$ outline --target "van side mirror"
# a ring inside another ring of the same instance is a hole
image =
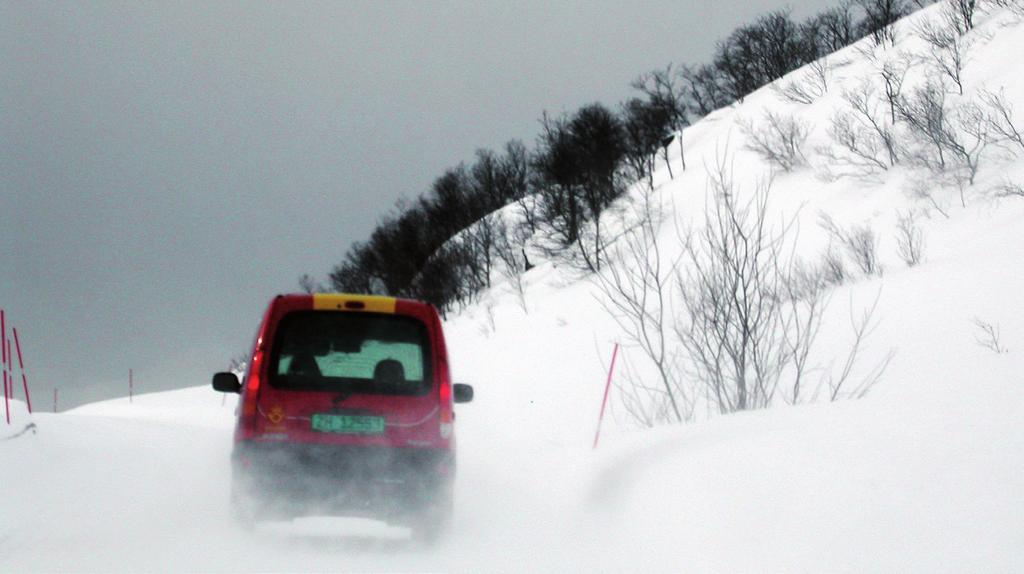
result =
[[[466,384],[457,383],[453,385],[453,397],[455,403],[467,403],[473,400],[474,393],[473,386]]]
[[[231,372],[220,372],[213,375],[212,385],[214,390],[225,393],[240,393],[241,389],[241,385],[236,375]]]

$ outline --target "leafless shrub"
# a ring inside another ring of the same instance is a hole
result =
[[[624,332],[632,347],[638,348],[657,373],[659,384],[652,389],[634,380],[627,392],[629,411],[636,415],[643,414],[641,423],[658,413],[671,415],[673,421],[682,422],[691,418],[693,410],[693,398],[682,383],[675,355],[667,339],[670,302],[671,278],[675,270],[675,263],[664,260],[657,239],[660,222],[660,210],[653,204],[651,195],[647,193],[635,213],[635,222],[616,243],[613,249],[615,262],[593,276],[602,296],[597,300]],[[669,412],[652,407],[666,399],[670,408]]]
[[[765,219],[770,184],[762,185],[747,203],[740,203],[728,169],[720,162],[712,174],[704,225],[686,245],[686,267],[677,276],[683,315],[675,330],[688,359],[693,378],[703,386],[708,401],[721,413],[767,407],[778,394],[787,400],[800,397],[800,382],[824,304],[821,281],[801,283],[793,265],[783,261],[781,251],[787,230],[773,232]],[[794,391],[780,391],[780,379],[786,371],[796,371]]]
[[[1000,334],[998,324],[994,326],[992,324],[975,317],[972,322],[981,333],[975,335],[975,341],[980,345],[998,354],[1003,354],[1008,352],[1007,348],[1003,346],[1000,340]]]
[[[648,429],[657,425],[676,421],[670,402],[663,388],[648,384],[640,370],[633,364],[632,353],[634,348],[630,346],[620,346],[619,359],[621,366],[618,370],[618,374],[613,380],[616,400],[610,403],[612,408],[619,404],[630,421]]]
[[[830,402],[846,398],[862,398],[881,378],[895,354],[895,350],[890,350],[853,388],[849,387],[854,368],[866,341],[876,325],[872,322],[880,297],[880,292],[870,308],[864,309],[858,318],[854,313],[854,307],[851,301],[850,310],[850,321],[853,332],[853,341],[837,377],[831,371],[826,374],[822,383],[815,393],[827,388]]]
[[[810,360],[813,343],[817,338],[825,310],[829,304],[830,296],[827,290],[829,286],[821,269],[807,266],[798,260],[794,260],[791,265],[782,283],[784,296],[782,316],[784,343],[793,376],[792,383],[783,389],[784,399],[791,404],[797,404],[803,400],[808,389],[806,378],[812,370]]]
[[[767,189],[762,189],[750,203],[738,206],[731,184],[719,173],[719,179],[713,182],[712,196],[703,230],[687,250],[692,264],[688,276],[680,276],[679,283],[686,322],[677,326],[676,332],[691,361],[695,377],[703,384],[710,401],[723,413],[767,407],[777,391],[785,351],[784,340],[776,334],[782,329],[778,293],[781,286],[778,239],[770,234],[764,223]]]
[[[910,267],[916,266],[922,261],[924,248],[924,237],[923,232],[917,223],[913,212],[908,210],[907,214],[898,214],[896,239],[897,247],[897,251],[901,259]]]
[[[901,152],[894,125],[885,119],[884,112],[880,113],[881,100],[877,97],[873,84],[867,80],[855,89],[844,91],[843,96],[850,110],[839,110],[833,115],[828,131],[833,145],[818,148],[819,153],[826,157],[830,165],[840,169],[838,176],[871,177],[887,170],[898,163]]]
[[[961,185],[965,178],[969,185],[973,185],[978,171],[982,155],[986,148],[994,141],[990,134],[991,123],[990,118],[980,106],[973,102],[966,102],[956,110],[956,123],[960,130],[952,131],[947,134],[948,139],[945,144],[953,153],[954,157],[958,160]]]
[[[978,8],[979,0],[948,0],[945,14],[947,19],[952,23],[961,34],[965,34],[973,29],[975,24],[974,19]]]
[[[987,0],[986,3],[992,7],[1004,9],[1018,17],[1024,17],[1024,0]]]
[[[897,108],[900,119],[906,122],[912,134],[921,145],[912,156],[914,160],[934,173],[951,176],[960,186],[973,185],[983,154],[987,147],[995,141],[990,134],[991,119],[980,106],[973,102],[965,102],[955,108],[947,107],[945,90],[930,82],[916,90],[909,98],[900,98]]]
[[[647,195],[632,224],[611,249],[615,256],[594,280],[600,291],[599,302],[627,335],[624,375],[617,384],[619,403],[633,421],[643,425],[690,420],[699,401],[720,413],[767,407],[780,399],[791,404],[823,397],[829,400],[861,396],[879,379],[891,355],[852,388],[854,365],[868,335],[874,307],[853,321],[854,341],[838,373],[829,368],[813,382],[808,376],[819,369],[812,362],[812,350],[828,303],[831,281],[824,266],[809,266],[783,253],[784,246],[792,244],[788,235],[792,222],[777,230],[766,221],[770,182],[760,186],[747,202],[742,202],[722,158],[712,169],[704,224],[696,232],[679,234],[684,257],[678,261],[666,262],[657,241],[660,212]],[[635,364],[636,349],[642,353],[644,366]],[[645,378],[642,373],[654,371],[657,376]],[[679,314],[673,315],[673,302],[677,303]],[[676,338],[666,337],[670,327]]]
[[[881,275],[883,270],[877,256],[877,237],[873,230],[867,225],[857,226],[848,231],[843,229],[827,214],[821,213],[819,217],[819,224],[829,235],[831,239],[840,244],[859,269],[867,276]]]
[[[878,301],[858,319],[850,313],[855,338],[839,372],[829,369],[816,381],[809,380],[809,374],[817,370],[810,357],[829,299],[830,282],[824,267],[806,265],[795,259],[786,259],[782,251],[791,225],[773,232],[766,220],[769,184],[761,185],[748,202],[741,204],[728,172],[720,164],[713,173],[704,226],[686,245],[686,260],[678,276],[683,316],[675,331],[688,359],[693,379],[703,386],[708,402],[721,413],[766,407],[778,398],[793,404],[826,396],[828,400],[862,396],[881,376],[891,357],[891,353],[851,389],[855,364],[872,327],[872,318]]]
[[[840,251],[836,248],[834,243],[830,242],[822,256],[822,261],[821,268],[823,281],[830,285],[836,286],[844,284],[849,278],[849,273],[846,268],[846,264]]]
[[[1017,197],[1024,197],[1024,185],[1008,181],[1005,181],[993,189],[993,195],[998,198]]]
[[[881,275],[882,269],[877,259],[877,237],[869,225],[854,227],[849,233],[846,240],[846,245],[848,252],[861,271],[867,275]]]
[[[809,124],[792,116],[786,116],[765,110],[762,122],[756,125],[751,121],[740,121],[741,130],[747,137],[747,149],[756,153],[773,166],[787,172],[807,163],[802,148],[810,132]]]
[[[870,131],[856,125],[851,113],[840,110],[832,116],[828,130],[831,140],[831,144],[819,146],[816,151],[827,160],[825,169],[829,179],[852,177],[863,179],[870,179],[887,170],[890,166],[878,157],[884,152]]]
[[[927,202],[934,209],[947,219],[949,219],[949,214],[946,208],[939,204],[934,195],[933,188],[934,182],[921,179],[912,184],[911,195],[916,198]]]
[[[875,145],[884,148],[886,160],[890,166],[894,166],[899,162],[901,154],[900,144],[895,131],[895,120],[886,121],[878,109],[880,102],[875,95],[875,90],[870,81],[864,81],[855,89],[844,92],[843,97],[853,111],[855,118],[862,128],[870,130],[871,137],[876,141]],[[903,80],[894,77],[886,82],[886,94],[889,99],[892,93],[899,95]]]
[[[960,18],[954,14],[952,4],[948,4],[943,19],[939,21],[929,19],[920,21],[916,30],[917,35],[928,44],[930,61],[937,71],[949,78],[957,86],[959,93],[963,95],[962,75],[971,43],[969,39],[964,37],[965,31],[961,29],[962,22]]]
[[[820,58],[806,67],[800,74],[798,78],[786,81],[782,85],[772,84],[773,91],[781,97],[791,102],[805,104],[810,104],[828,92],[829,78],[831,73],[831,69],[827,58]]]
[[[1004,143],[1015,144],[1024,149],[1024,136],[1014,123],[1013,106],[1006,98],[1004,90],[1000,89],[999,93],[987,90],[979,90],[979,96],[985,108],[988,128],[996,143]]]

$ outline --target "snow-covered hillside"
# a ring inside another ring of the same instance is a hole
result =
[[[474,403],[458,406],[459,460],[456,519],[452,538],[432,550],[408,546],[405,531],[374,522],[323,518],[263,525],[252,535],[234,529],[227,517],[227,497],[233,404],[205,387],[92,404],[61,415],[27,414],[18,403],[10,435],[32,420],[39,432],[0,442],[0,479],[5,495],[0,514],[0,571],[424,571],[641,571],[1016,572],[1024,570],[1024,435],[1024,307],[1024,197],[997,197],[1007,184],[1024,185],[1024,149],[991,144],[982,157],[972,185],[906,163],[863,177],[822,178],[830,160],[818,149],[832,145],[828,131],[833,115],[847,105],[842,93],[879,78],[879,68],[910,55],[905,94],[932,78],[925,45],[912,31],[942,14],[935,5],[901,22],[896,47],[874,48],[867,39],[830,57],[828,91],[808,104],[790,102],[769,86],[684,131],[688,170],[656,173],[654,198],[668,218],[658,237],[668,253],[678,248],[678,228],[700,228],[708,196],[708,166],[731,165],[736,194],[750,194],[774,169],[748,146],[742,123],[762,121],[765,109],[806,122],[810,133],[803,147],[806,165],[774,175],[769,198],[772,221],[796,221],[796,254],[818,258],[829,238],[817,223],[824,212],[843,228],[866,225],[877,235],[882,274],[854,276],[833,289],[815,350],[817,365],[838,368],[850,345],[851,317],[878,303],[854,372],[861,377],[893,353],[883,376],[864,399],[785,406],[725,416],[700,415],[694,423],[641,430],[614,393],[598,450],[591,448],[613,343],[628,341],[599,303],[600,289],[547,261],[526,274],[525,307],[509,285],[497,284],[478,304],[446,324],[454,377],[476,387]],[[1005,10],[980,16],[962,73],[964,93],[947,96],[951,107],[999,92],[1016,109],[1016,126],[1024,128],[1024,81],[1016,71],[1024,50],[1024,23]],[[925,240],[922,263],[910,268],[897,253],[895,236],[900,216],[912,212]],[[643,373],[643,358],[628,344],[619,357]],[[997,346],[979,325],[998,327]]]

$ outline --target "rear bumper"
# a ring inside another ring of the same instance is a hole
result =
[[[236,444],[232,454],[234,496],[244,499],[256,514],[291,516],[307,514],[338,514],[368,516],[391,519],[417,515],[433,507],[450,506],[454,464],[453,452],[444,449],[363,447],[292,443],[286,444],[243,441]]]

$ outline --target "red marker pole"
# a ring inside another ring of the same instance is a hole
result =
[[[602,424],[604,416],[613,373],[619,347],[619,343],[615,343],[612,357],[607,379],[598,422],[593,444],[592,449],[596,449],[598,444]]]
[[[12,343],[11,339],[8,339],[7,344],[7,352],[8,362],[7,366],[8,374],[9,385],[11,389],[10,393],[12,398],[14,397],[13,389],[15,384],[13,372],[13,360]]]
[[[0,368],[3,372],[4,400],[5,405],[6,421],[9,426],[10,423],[10,391],[8,381],[8,370],[7,365],[8,361],[7,350],[6,327],[4,310],[0,309],[0,347],[2,347],[2,363],[0,363]]]
[[[20,342],[16,328],[12,328],[16,351],[23,384],[23,389],[25,396],[29,414],[32,414],[32,407],[29,390],[27,384],[27,378],[23,361],[22,352],[20,348]]]
[[[53,396],[53,412],[57,414],[58,404],[58,389],[54,387]]]

